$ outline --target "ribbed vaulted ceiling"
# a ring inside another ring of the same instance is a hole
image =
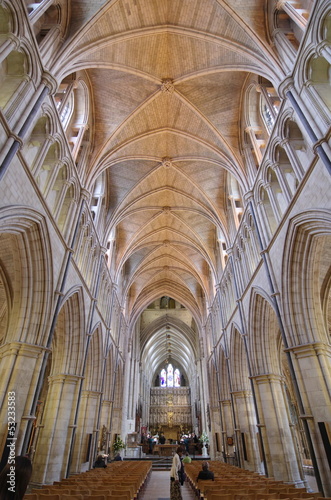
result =
[[[69,40],[58,60],[58,76],[59,80],[75,71],[86,70],[93,91],[94,145],[86,184],[90,189],[100,174],[105,171],[107,186],[107,234],[116,234],[116,260],[114,278],[120,284],[124,304],[128,304],[128,320],[135,319],[150,302],[163,295],[171,296],[189,308],[197,323],[202,323],[213,292],[210,282],[217,283],[216,241],[219,230],[228,238],[225,189],[230,175],[234,176],[244,194],[248,186],[241,150],[240,124],[243,86],[250,72],[263,76],[276,85],[283,76],[280,69],[276,75],[277,62],[267,40],[264,0],[118,0],[106,1],[72,0],[72,21]]]

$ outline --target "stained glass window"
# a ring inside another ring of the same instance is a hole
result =
[[[166,387],[166,380],[167,376],[166,371],[165,369],[162,369],[160,377],[160,386],[162,387]]]
[[[176,387],[180,387],[180,373],[178,369],[175,369],[174,374],[174,386]]]
[[[172,364],[169,364],[167,370],[167,386],[169,387],[173,387],[174,385],[173,371],[173,367]]]
[[[181,377],[179,369],[177,367],[174,371],[173,365],[171,363],[167,365],[166,369],[162,369],[160,375],[160,387],[180,387],[181,385],[180,380],[181,382]]]

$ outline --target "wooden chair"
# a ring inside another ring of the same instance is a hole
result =
[[[127,500],[127,496],[122,494],[120,494],[112,493],[111,496],[107,497],[107,500]]]
[[[116,491],[120,492],[129,490],[130,491],[130,495],[132,499],[136,497],[137,493],[137,489],[134,484],[130,484],[130,481],[126,482],[128,483],[122,482],[116,486]]]
[[[203,497],[207,500],[233,500],[233,496],[230,494],[225,494],[214,492],[209,493],[209,491],[207,497]]]
[[[112,490],[111,488],[107,488],[103,487],[103,488],[94,489],[90,489],[90,495],[94,495],[94,496],[98,495],[102,495],[109,496],[111,494]]]
[[[70,489],[66,486],[65,488],[57,487],[56,489],[54,488],[42,488],[36,491],[35,489],[34,492],[38,493],[36,494],[41,494],[49,496],[49,495],[58,494],[60,495],[65,494],[70,494]]]
[[[233,496],[232,494],[220,489],[218,486],[217,488],[217,484],[213,484],[215,485],[205,486],[203,492],[202,490],[198,490],[200,491],[200,495],[204,497],[204,498],[207,497],[209,498],[211,494],[221,494],[224,496],[231,496],[232,500],[233,500]]]
[[[289,498],[291,500],[295,498],[298,498],[300,495],[296,493],[290,492],[286,493],[279,493],[279,499]]]
[[[280,486],[276,486],[268,487],[268,492],[270,493],[274,493],[278,495],[285,493],[288,493],[288,486],[284,485],[278,485]],[[286,498],[288,498],[287,496]]]
[[[255,500],[255,494],[253,493],[234,493],[233,496],[234,500]]]
[[[89,495],[84,497],[84,500],[107,500],[108,496],[109,495],[104,495],[100,494],[102,495],[98,494],[100,495]]]
[[[274,493],[269,493],[267,492],[267,488],[265,488],[265,491],[257,491],[256,494],[256,500],[272,500],[278,498],[278,495]]]
[[[53,494],[55,493],[49,494],[44,494],[43,495],[42,490],[39,491],[41,492],[37,494],[38,498],[38,500],[61,500],[61,497],[63,497],[59,494]]]
[[[72,495],[73,494],[66,495],[62,495],[61,493],[61,500],[84,500],[84,497],[85,496],[76,494]]]
[[[209,480],[201,480],[197,481],[197,488],[201,491],[199,492],[204,493],[205,489],[208,488],[215,488],[215,486],[218,490],[220,487],[218,483],[215,483],[215,481]]]
[[[90,494],[94,495],[99,494],[104,495],[108,497],[113,497],[113,495],[123,495],[128,500],[132,500],[131,492],[129,488],[125,489],[124,488],[122,489],[116,486],[111,487],[113,488],[107,488],[101,489],[97,491],[95,490],[91,490]]]
[[[311,498],[305,499],[308,500],[314,500],[316,499],[312,496]],[[302,497],[298,497],[296,498],[293,499],[293,498],[290,500],[298,500]]]
[[[319,492],[305,492],[298,495],[303,499],[307,499],[313,497],[316,499],[316,498],[321,497],[321,493]]]

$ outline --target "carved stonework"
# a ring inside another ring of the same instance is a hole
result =
[[[171,158],[167,157],[163,157],[165,158],[162,158],[162,166],[167,168],[172,167],[172,162]]]
[[[165,79],[162,81],[161,88],[161,92],[171,94],[174,92],[174,87],[173,80],[171,79]]]
[[[158,388],[156,387],[151,389],[150,420],[150,426],[167,426],[170,428],[174,426],[183,426],[186,428],[192,428],[192,413],[190,392],[190,388]]]

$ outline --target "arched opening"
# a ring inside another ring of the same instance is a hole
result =
[[[28,64],[26,54],[23,52],[13,50],[0,64],[0,107],[5,108],[21,84],[25,81],[25,77],[28,71]]]

